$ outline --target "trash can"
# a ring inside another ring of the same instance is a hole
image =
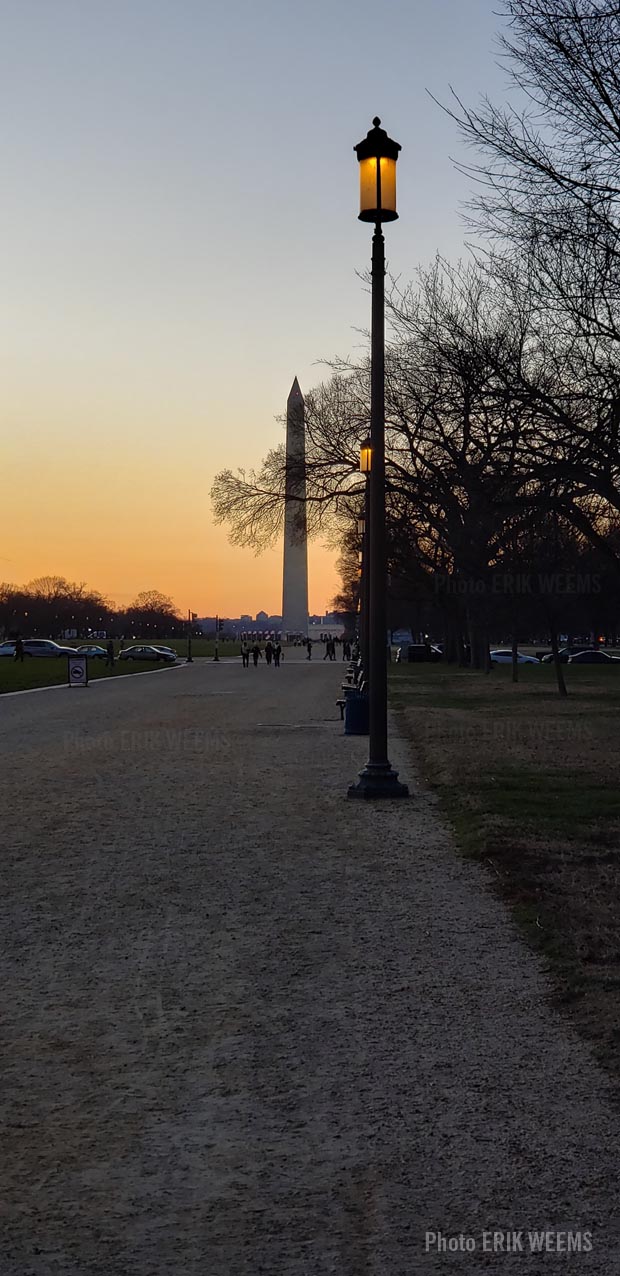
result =
[[[345,697],[345,721],[344,734],[365,735],[369,733],[369,713],[368,696],[364,693],[354,692]]]

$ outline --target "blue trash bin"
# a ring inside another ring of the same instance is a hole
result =
[[[345,697],[345,725],[344,734],[369,734],[369,713],[368,696],[364,693],[354,692]]]

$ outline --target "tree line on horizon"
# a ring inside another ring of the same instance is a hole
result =
[[[386,489],[392,617],[443,637],[448,658],[488,668],[490,637],[546,635],[555,647],[559,632],[615,634],[620,625],[620,123],[620,10],[589,0],[507,0],[507,29],[500,42],[516,103],[497,106],[485,98],[472,110],[453,95],[447,109],[477,160],[465,168],[476,188],[466,216],[474,242],[468,262],[454,264],[438,257],[430,269],[418,270],[410,284],[389,281],[386,305]],[[340,546],[342,587],[335,606],[355,613],[359,596],[359,518],[364,503],[364,481],[358,470],[360,444],[370,429],[370,361],[332,360],[328,379],[306,396],[306,511],[308,530]],[[229,525],[231,540],[264,549],[280,533],[283,522],[286,458],[281,446],[269,452],[258,470],[218,473],[211,490],[215,519]]]
[[[76,629],[79,636],[85,636],[90,632],[104,631],[110,636],[120,637],[134,633],[139,636],[166,637],[182,636],[186,631],[187,622],[180,614],[170,598],[156,590],[141,591],[128,608],[118,608],[102,594],[83,583],[71,582],[61,576],[42,576],[22,586],[0,583],[0,629],[6,637],[27,636],[61,637],[65,631]]]

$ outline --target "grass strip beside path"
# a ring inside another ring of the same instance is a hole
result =
[[[565,669],[570,695],[562,701],[555,688],[552,667],[521,666],[517,685],[512,683],[510,667],[495,667],[489,675],[441,666],[397,665],[391,669],[390,697],[404,734],[411,740],[425,778],[452,824],[462,853],[486,863],[494,881],[527,938],[548,960],[559,998],[607,1068],[620,1080],[620,754],[620,668],[576,666]]]
[[[68,684],[67,658],[26,658],[23,663],[4,657],[0,661],[0,694],[56,685]],[[127,675],[176,667],[172,663],[120,661],[116,661],[114,667],[106,666],[104,660],[89,661],[88,673],[89,681],[110,676]]]

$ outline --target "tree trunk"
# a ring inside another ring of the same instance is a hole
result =
[[[561,697],[566,697],[568,693],[563,673],[563,669],[559,657],[557,634],[554,622],[550,622],[550,632],[553,660],[556,672],[556,677],[558,686],[558,690]]]
[[[446,616],[444,619],[443,634],[443,640],[444,662],[452,664],[462,664],[463,650],[462,636],[460,630],[460,622],[453,616]]]
[[[470,667],[488,673],[490,669],[490,662],[488,633],[484,624],[468,612],[468,633],[470,648]]]

